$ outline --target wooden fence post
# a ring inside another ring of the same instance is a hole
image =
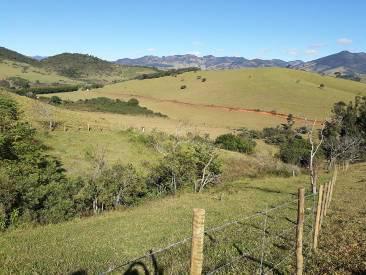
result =
[[[303,250],[303,237],[304,217],[304,197],[305,189],[301,187],[298,191],[298,205],[297,224],[296,237],[297,241],[296,242],[296,274],[298,275],[302,275],[303,273],[303,260],[304,262],[302,250]]]
[[[87,126],[87,130],[89,133],[90,129],[90,124],[88,122]]]
[[[320,220],[322,208],[322,203],[323,189],[323,185],[320,185],[319,191],[318,194],[317,208],[316,212],[316,216],[313,240],[313,248],[316,253],[317,248],[318,240],[320,225]]]
[[[320,225],[320,230],[322,225],[322,224],[324,217],[325,206],[326,200],[326,196],[328,187],[328,183],[326,183],[324,187],[322,199],[321,208]]]
[[[327,202],[327,209],[329,208],[332,195],[332,192],[334,183],[333,178],[330,182],[329,191],[329,196]]]
[[[194,208],[193,211],[192,234],[191,258],[191,260],[190,275],[201,275],[202,271],[203,259],[203,252],[204,234],[204,230],[205,210],[203,209]]]
[[[332,179],[331,181],[329,181],[326,194],[325,206],[324,211],[324,216],[327,216],[327,211],[329,206],[330,192],[332,183]]]
[[[335,167],[333,174],[332,181],[332,185],[330,193],[330,198],[329,203],[331,202],[333,194],[333,190],[337,179],[337,174],[338,172],[336,168]]]

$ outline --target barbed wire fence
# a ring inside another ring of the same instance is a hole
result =
[[[316,248],[317,240],[322,221],[326,214],[326,209],[329,207],[337,175],[336,169],[331,181],[320,188],[318,194],[309,194],[303,195],[303,206],[300,205],[300,189],[298,199],[287,201],[278,205],[267,205],[265,209],[258,212],[205,230],[203,229],[204,217],[199,217],[194,214],[192,235],[159,249],[152,249],[145,254],[117,265],[111,266],[101,274],[261,274],[302,274],[297,271],[305,268],[299,261],[299,257],[309,257]],[[202,245],[197,244],[196,237],[201,238]],[[302,243],[299,256],[299,239]],[[199,266],[193,273],[194,265]],[[301,215],[301,206],[303,210],[303,215]]]

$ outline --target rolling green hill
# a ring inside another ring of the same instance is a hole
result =
[[[81,82],[76,80],[68,78],[69,77],[62,76],[52,71],[48,71],[43,68],[39,66],[35,66],[25,63],[15,61],[5,60],[0,60],[0,80],[9,78],[10,77],[20,77],[29,81],[32,83],[36,83],[38,80],[40,83],[49,84],[55,83],[66,84],[75,84]]]
[[[156,72],[151,68],[132,66],[124,66],[112,63],[90,55],[71,53],[65,53],[57,55],[42,60],[41,63],[47,69],[55,71],[59,74],[67,77],[89,81],[109,83],[108,82],[125,80],[133,78],[140,74]]]
[[[162,112],[172,118],[195,124],[203,124],[218,127],[233,127],[246,126],[250,128],[261,128],[277,123],[285,117],[275,116],[276,113],[287,114],[291,113],[298,117],[321,120],[326,118],[330,113],[331,108],[336,101],[352,101],[356,95],[366,95],[366,85],[358,82],[323,76],[313,73],[295,70],[275,68],[261,68],[259,69],[249,69],[218,71],[203,71],[186,73],[175,77],[167,77],[145,80],[134,80],[107,86],[92,92],[82,92],[59,94],[62,98],[75,100],[82,98],[88,98],[101,96],[124,99],[134,97],[138,98],[142,104],[152,110]]]
[[[61,79],[65,82],[67,78],[71,82],[77,81],[90,82],[94,82],[106,84],[122,81],[134,78],[142,74],[149,74],[157,71],[152,68],[133,66],[127,66],[115,64],[90,55],[73,53],[65,53],[49,57],[40,61],[34,59],[0,46],[0,79],[6,76],[19,76],[24,77],[20,74],[29,73],[36,73],[32,75],[25,75],[24,79],[35,80],[46,80],[43,82],[50,82],[49,79],[52,79],[52,82],[56,82]],[[39,76],[41,75],[48,75],[50,78]],[[13,69],[19,68],[20,72]]]
[[[30,57],[28,57],[17,52],[11,50],[4,47],[0,47],[0,60],[7,60],[14,61],[18,62],[25,63],[35,66],[40,66],[40,63],[36,60]]]

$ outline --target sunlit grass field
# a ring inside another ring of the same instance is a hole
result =
[[[129,259],[145,253],[150,249],[157,249],[190,235],[191,230],[192,208],[198,207],[206,209],[206,227],[209,228],[253,213],[268,206],[275,205],[296,198],[296,191],[298,187],[307,185],[308,181],[307,175],[294,178],[267,178],[244,180],[221,186],[201,194],[185,193],[172,197],[147,202],[136,208],[107,213],[96,217],[79,219],[61,224],[14,230],[0,235],[0,264],[3,268],[4,274],[10,272],[62,274],[83,270],[95,274],[106,270],[112,265],[117,265]],[[188,260],[181,258],[182,263]]]
[[[266,116],[255,113],[232,114],[236,111],[222,111],[221,106],[239,108],[243,108],[288,114],[291,113],[297,116],[313,119],[324,119],[330,114],[330,110],[334,103],[340,101],[348,102],[358,95],[366,95],[366,85],[362,83],[330,77],[308,72],[277,68],[258,68],[249,69],[218,71],[205,71],[191,72],[180,75],[146,80],[134,80],[107,86],[103,88],[87,93],[69,93],[59,94],[62,98],[74,100],[81,98],[86,98],[102,96],[113,98],[125,98],[136,97],[147,107],[166,114],[170,117],[177,119],[185,119],[197,122],[198,121],[210,123],[211,115],[217,124],[237,125],[235,116],[241,116],[244,125],[255,127],[256,123],[269,125],[271,119],[279,119],[272,116],[266,122]],[[190,103],[196,106],[183,105],[178,103]],[[215,113],[219,113],[221,117],[215,117]],[[324,84],[324,88],[320,88],[320,84]],[[181,90],[182,85],[187,87]],[[203,77],[206,81],[202,82]]]
[[[28,64],[5,60],[0,61],[0,79],[5,79],[11,77],[17,76],[28,80],[32,82],[36,82],[37,80],[42,83],[56,83],[56,82],[68,84],[74,84],[79,82],[59,75],[53,72],[50,72],[38,67],[34,67]]]

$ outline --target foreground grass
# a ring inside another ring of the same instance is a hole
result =
[[[366,274],[366,202],[365,198],[366,194],[366,164],[358,164],[351,167],[351,169],[345,173],[340,175],[336,184],[334,196],[320,236],[319,254],[307,262],[307,274]]]
[[[206,226],[208,228],[251,214],[267,206],[272,206],[296,198],[296,191],[298,187],[306,185],[308,181],[307,175],[294,178],[267,178],[252,180],[244,180],[220,186],[200,194],[184,193],[177,196],[146,202],[142,205],[135,208],[112,212],[95,217],[74,220],[66,223],[13,230],[0,235],[0,263],[3,273],[18,273],[63,274],[83,270],[93,274],[106,270],[109,266],[118,265],[126,260],[145,253],[150,249],[161,247],[190,235],[191,229],[191,218],[192,208],[198,207],[207,209]]]

